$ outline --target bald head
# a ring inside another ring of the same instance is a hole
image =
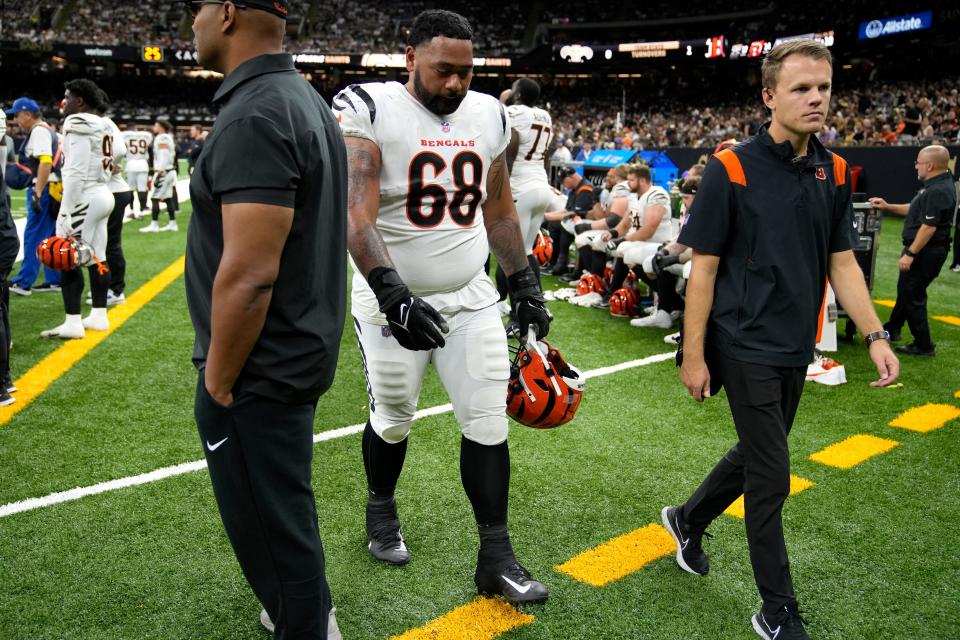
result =
[[[944,146],[938,145],[930,145],[920,150],[918,161],[932,164],[935,171],[947,170],[949,163],[949,152]]]
[[[222,3],[207,3],[200,5],[192,25],[199,63],[204,67],[227,75],[240,64],[256,56],[281,52],[286,26],[285,19],[269,11],[249,6],[238,7],[229,0]]]

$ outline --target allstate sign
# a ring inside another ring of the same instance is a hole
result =
[[[933,11],[917,13],[862,22],[859,27],[858,39],[863,40],[927,29],[931,27],[932,23]]]

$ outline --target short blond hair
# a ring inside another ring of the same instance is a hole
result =
[[[812,58],[816,60],[825,60],[832,66],[832,55],[827,47],[818,41],[811,39],[803,39],[786,42],[773,48],[764,59],[761,67],[762,81],[762,87],[771,90],[775,89],[778,83],[781,68],[785,59],[792,55],[797,55]]]

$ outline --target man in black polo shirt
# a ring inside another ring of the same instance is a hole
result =
[[[782,530],[781,511],[791,483],[787,438],[800,400],[807,366],[813,359],[819,312],[828,275],[838,298],[858,327],[862,328],[881,379],[871,385],[886,386],[896,379],[900,370],[877,317],[861,271],[853,255],[850,174],[845,162],[825,149],[814,136],[827,117],[831,89],[832,61],[828,48],[812,40],[800,40],[775,47],[762,64],[762,96],[773,120],[746,142],[721,151],[708,163],[696,198],[677,242],[694,249],[692,271],[687,289],[681,379],[695,400],[703,401],[725,385],[738,439],[685,504],[662,509],[662,520],[677,544],[676,562],[687,572],[706,576],[709,564],[700,542],[708,525],[742,494],[745,498],[745,521],[752,568],[764,605],[751,619],[756,633],[767,640],[808,639],[798,611]]]
[[[932,145],[920,150],[915,163],[918,178],[924,185],[909,204],[890,204],[880,197],[871,198],[870,202],[879,209],[906,216],[902,234],[904,248],[898,265],[900,272],[897,289],[897,300],[888,322],[884,326],[894,341],[899,340],[903,325],[908,323],[914,340],[911,344],[896,347],[896,352],[911,355],[935,356],[935,346],[931,338],[927,314],[927,288],[939,274],[945,262],[951,240],[951,230],[957,205],[954,181],[948,168],[949,152],[944,146]]]
[[[213,100],[221,109],[191,177],[192,216],[188,234],[185,280],[189,307],[196,333],[193,358],[199,372],[195,403],[195,414],[220,514],[244,574],[263,606],[261,622],[279,638],[339,638],[328,589],[311,479],[313,425],[317,399],[332,383],[345,314],[346,246],[346,153],[337,123],[328,107],[294,68],[291,56],[281,52],[287,6],[286,0],[194,2],[194,29],[200,65],[226,75]]]

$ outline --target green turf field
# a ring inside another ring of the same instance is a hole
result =
[[[742,521],[725,515],[711,528],[711,573],[702,580],[679,570],[669,555],[604,587],[591,587],[553,569],[557,565],[616,536],[659,521],[660,507],[683,500],[733,441],[732,423],[723,397],[699,405],[686,396],[670,360],[592,378],[575,422],[549,433],[512,426],[512,531],[519,560],[553,590],[547,605],[526,609],[536,620],[501,636],[510,639],[753,638],[749,618],[759,604],[749,565]],[[834,388],[808,384],[792,437],[793,473],[817,484],[787,501],[784,518],[796,587],[814,638],[956,638],[955,606],[960,600],[960,562],[957,527],[960,518],[960,441],[957,420],[925,434],[887,426],[899,413],[930,402],[960,407],[960,327],[932,321],[938,357],[903,361],[902,389],[869,389],[874,374],[862,345],[843,345],[836,358],[846,364],[849,384]],[[0,518],[0,639],[264,639],[257,604],[240,573],[220,524],[206,471],[198,471]],[[190,361],[192,334],[180,278],[0,429],[0,505],[139,474],[203,458],[191,413],[195,376]],[[331,584],[341,629],[348,640],[386,638],[416,628],[472,599],[476,535],[468,502],[459,486],[457,424],[449,412],[416,423],[397,499],[413,561],[403,568],[379,566],[366,552],[364,528],[365,483],[357,434],[319,443],[315,449],[314,480]],[[603,311],[551,302],[556,319],[550,337],[572,364],[590,370],[668,351],[661,330],[637,329]],[[12,300],[15,378],[58,346],[37,336],[63,320],[59,296],[39,294]],[[317,433],[365,421],[365,384],[352,331],[344,334],[337,381],[318,406]],[[134,291],[184,253],[185,233],[141,235],[127,224],[128,291]],[[900,446],[844,471],[811,461],[809,455],[856,433],[896,440]],[[877,298],[893,298],[900,222],[887,219],[884,226]],[[930,290],[930,311],[938,315],[960,316],[960,275],[944,271]],[[432,373],[422,391],[421,408],[448,402]]]

